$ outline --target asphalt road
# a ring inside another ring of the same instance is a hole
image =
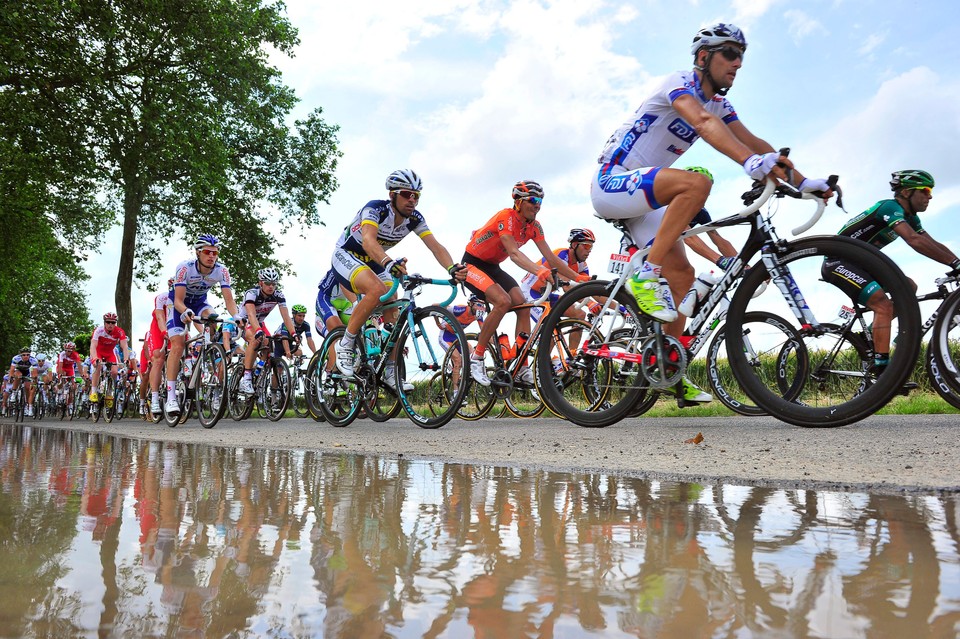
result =
[[[305,419],[285,419],[275,423],[258,419],[236,422],[226,419],[207,431],[194,420],[175,428],[126,419],[109,424],[88,422],[26,421],[31,426],[100,432],[147,440],[174,441],[236,447],[321,450],[339,454],[370,454],[386,457],[517,466],[569,471],[609,472],[652,479],[886,492],[960,492],[960,419],[955,415],[915,415],[907,416],[875,416],[852,425],[831,429],[802,429],[767,417],[645,418],[629,419],[603,429],[582,428],[560,419],[487,419],[474,422],[454,421],[437,430],[421,430],[403,416],[382,424],[363,419],[343,429]],[[704,436],[699,444],[685,442],[700,433]]]

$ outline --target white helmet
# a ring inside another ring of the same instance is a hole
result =
[[[741,45],[745,51],[747,44],[745,37],[740,29],[736,26],[730,23],[719,23],[702,29],[695,36],[692,43],[691,50],[692,55],[696,56],[697,53],[702,47],[713,48],[728,42]]]
[[[418,175],[411,169],[401,169],[392,172],[386,179],[386,189],[389,191],[403,189],[418,191],[422,190],[422,182]]]
[[[35,358],[39,361],[43,361],[47,359],[47,355],[43,353],[38,353]]]
[[[267,267],[258,271],[258,276],[259,280],[268,283],[279,283],[280,275],[277,269],[273,267]]]

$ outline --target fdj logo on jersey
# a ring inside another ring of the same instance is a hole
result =
[[[688,124],[680,118],[676,118],[668,127],[668,130],[676,136],[688,144],[692,144],[698,137],[693,127]]]

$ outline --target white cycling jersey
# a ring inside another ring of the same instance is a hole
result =
[[[204,275],[199,272],[196,259],[192,259],[181,262],[175,269],[174,288],[181,287],[186,287],[185,302],[189,305],[206,300],[206,293],[216,284],[221,288],[232,288],[231,278],[228,269],[219,262],[215,264],[210,274]],[[171,294],[171,302],[174,295]]]
[[[609,138],[598,160],[601,165],[618,165],[630,170],[642,167],[670,167],[699,137],[694,128],[683,119],[673,106],[673,101],[682,95],[690,95],[697,99],[707,111],[721,118],[725,124],[739,119],[728,99],[718,95],[708,100],[704,95],[698,78],[693,70],[675,72],[667,77],[654,94],[645,100],[632,116]]]

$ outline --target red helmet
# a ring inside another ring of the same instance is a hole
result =
[[[591,230],[583,228],[575,228],[570,231],[568,238],[570,244],[582,242],[587,242],[594,243],[596,239],[594,234]]]
[[[70,341],[63,343],[63,349],[66,351],[75,350],[76,346],[74,342]]]
[[[114,312],[106,312],[103,316],[103,320],[106,321],[118,322],[118,317],[116,313]]]

